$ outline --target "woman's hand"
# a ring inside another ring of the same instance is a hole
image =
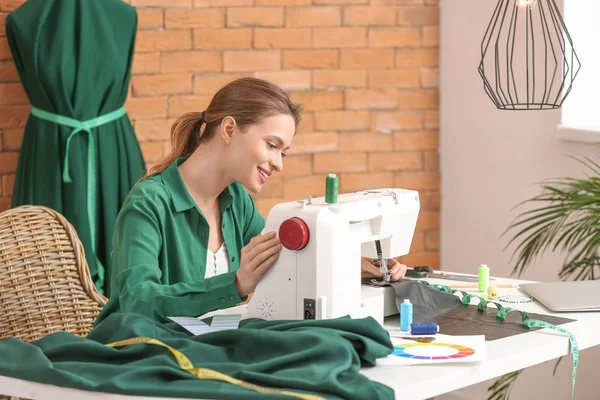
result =
[[[375,259],[363,257],[361,259],[361,274],[362,278],[381,278],[382,274],[379,270],[379,266],[375,264]],[[397,260],[393,259],[388,259],[387,262],[388,266],[388,270],[392,272],[392,276],[391,281],[394,282],[401,280],[404,276],[408,267],[404,264],[400,264]]]
[[[235,285],[240,297],[245,297],[254,291],[258,283],[264,274],[275,262],[278,258],[282,247],[279,239],[274,232],[264,233],[252,238],[248,244],[242,248],[240,266],[236,273]]]

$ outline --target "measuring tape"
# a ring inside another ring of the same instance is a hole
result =
[[[131,339],[110,343],[105,346],[115,348],[135,344],[148,344],[160,346],[167,348],[173,354],[181,369],[202,380],[217,380],[229,383],[265,394],[279,394],[299,398],[305,400],[326,400],[321,396],[298,393],[290,391],[275,389],[257,385],[240,380],[214,370],[205,368],[196,368],[189,359],[180,351],[171,347],[156,339],[144,337],[136,337]]]
[[[465,292],[461,290],[453,289],[447,286],[439,284],[432,284],[426,281],[418,280],[417,282],[441,291],[452,294],[456,294],[458,292],[462,294],[461,303],[469,306],[473,298],[479,299],[478,309],[483,312],[486,311],[489,303],[493,304],[498,308],[497,318],[503,321],[510,312],[518,312],[521,316],[523,325],[530,329],[533,327],[546,328],[560,332],[569,338],[570,346],[573,357],[572,384],[572,400],[574,397],[574,392],[576,380],[576,374],[579,361],[579,349],[576,339],[572,333],[561,327],[539,320],[530,319],[525,312],[509,307],[505,307],[494,301],[490,301],[480,296]]]

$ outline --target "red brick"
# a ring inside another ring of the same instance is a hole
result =
[[[278,50],[264,50],[262,51],[229,51],[224,53],[224,71],[228,72],[249,71],[256,71],[279,70],[281,63],[281,52]]]
[[[437,68],[421,68],[421,75],[420,79],[422,87],[427,88],[437,88],[439,83],[439,72]]]
[[[160,31],[142,30],[137,33],[136,46],[135,52],[150,52],[159,51],[182,50],[187,50],[192,48],[191,34],[191,30],[168,30]]]
[[[140,143],[140,146],[144,160],[147,162],[155,162],[160,160],[163,156],[163,142],[147,142],[145,143]]]
[[[354,69],[385,68],[393,67],[394,63],[394,49],[341,49],[341,68]]]
[[[414,88],[419,87],[420,79],[420,74],[419,69],[415,68],[411,69],[386,69],[368,70],[368,84],[369,88]]]
[[[396,151],[417,150],[434,150],[439,148],[439,136],[437,131],[425,131],[423,132],[411,132],[395,133],[393,137],[394,139],[394,148]]]
[[[393,140],[392,135],[388,134],[374,133],[344,133],[340,135],[340,152],[356,152],[360,151],[373,152],[378,152],[391,151],[393,147]]]
[[[383,153],[369,154],[369,171],[393,171],[414,170],[418,170],[422,169],[422,156],[420,152],[391,152],[387,153]]]
[[[366,87],[367,75],[366,71],[362,70],[315,70],[313,73],[313,88],[316,89],[329,89],[328,90],[340,88],[362,88]]]
[[[425,161],[424,169],[427,171],[439,171],[439,154],[436,150],[436,152],[425,152],[424,155],[424,163]]]
[[[315,126],[317,130],[332,131],[332,130],[349,131],[354,131],[367,130],[369,126],[369,112],[365,111],[330,111],[328,112],[319,112],[315,113]]]
[[[385,90],[347,90],[345,93],[345,107],[348,109],[395,109],[397,106],[397,96],[395,91]]]
[[[392,5],[399,6],[416,5],[420,5],[424,4],[424,0],[371,0],[371,5]]]
[[[304,111],[302,114],[300,124],[297,129],[297,135],[298,137],[298,133],[310,133],[314,132],[314,116],[312,112],[308,112]]]
[[[16,172],[18,162],[19,154],[18,152],[2,152],[0,155],[0,174],[12,173]]]
[[[368,4],[370,0],[313,0],[313,4],[318,5],[337,5],[356,4]]]
[[[28,98],[25,92],[21,83],[0,83],[0,105],[17,105],[28,104],[29,102]]]
[[[0,106],[0,129],[11,128],[17,128],[24,127],[30,113],[30,106]]]
[[[9,61],[0,62],[0,82],[15,82],[19,81],[18,73],[14,62],[11,60]]]
[[[421,113],[417,112],[409,111],[383,112],[375,112],[373,115],[372,130],[379,132],[388,132],[404,130],[417,130],[422,128],[423,126]]]
[[[308,92],[299,92],[291,93],[291,98],[294,102],[304,104],[304,112],[321,111],[338,110],[343,109],[342,92],[336,91],[312,91]]]
[[[268,48],[276,48],[280,49],[295,48],[311,48],[311,34],[310,29],[304,28],[258,28],[254,30],[254,47],[259,49]]]
[[[366,26],[389,25],[395,25],[395,7],[362,6],[344,6],[343,23],[346,26]]]
[[[422,46],[429,47],[435,46],[439,46],[439,30],[437,26],[432,27],[422,27]]]
[[[424,127],[427,129],[435,129],[439,128],[439,111],[437,110],[432,110],[430,111],[425,111],[424,116]]]
[[[193,35],[194,39],[194,49],[247,49],[251,47],[252,34],[251,29],[200,29],[194,31]]]
[[[281,27],[284,23],[284,9],[281,7],[242,7],[238,8],[229,8],[227,12],[227,27]]]
[[[171,73],[169,74],[137,75],[132,77],[133,92],[135,96],[154,96],[164,94],[179,94],[190,93],[192,81],[190,73]]]
[[[159,8],[137,8],[138,22],[138,29],[148,29],[163,28],[163,9]]]
[[[368,35],[368,42],[370,47],[377,48],[404,47],[415,47],[420,45],[420,32],[418,28],[413,28],[401,27],[397,28],[385,27],[375,27],[369,28]]]
[[[325,6],[321,7],[288,7],[286,11],[286,27],[313,27],[336,26],[340,26],[341,22],[341,14],[340,7],[330,7]]]
[[[312,174],[312,159],[310,155],[288,156],[283,160],[283,169],[280,173],[282,177],[293,176],[307,176]]]
[[[195,9],[179,9],[165,8],[165,25],[167,29],[185,29],[194,28],[198,29],[205,28],[223,28],[225,19],[225,10],[221,8]]]
[[[170,140],[171,134],[171,128],[176,119],[170,119],[162,118],[160,119],[153,119],[139,120],[135,121],[135,132],[137,137],[140,142],[155,141],[166,141]]]
[[[165,7],[165,0],[131,0],[131,5],[134,6],[161,7]],[[168,0],[168,7],[192,7],[192,0]]]
[[[255,5],[258,6],[304,6],[309,5],[311,4],[311,0],[255,0]]]
[[[9,13],[0,12],[0,36],[5,36],[6,34],[6,18],[8,14]]]
[[[128,97],[126,104],[127,112],[131,119],[135,120],[145,118],[165,118],[167,113],[166,97],[144,97],[140,98],[132,97]]]
[[[10,60],[13,58],[12,57],[8,43],[7,38],[5,37],[0,36],[0,60]]]
[[[440,210],[440,191],[433,191],[431,192],[422,192],[419,194],[421,206],[421,210]]]
[[[395,187],[412,190],[422,191],[425,190],[440,190],[440,176],[439,172],[400,172],[395,174]]]
[[[313,176],[301,177],[293,177],[285,178],[284,183],[284,197],[292,199],[305,199],[310,195],[313,197],[317,197],[324,196],[325,190],[326,175],[311,175]]]
[[[6,196],[10,196],[13,194],[13,190],[15,182],[15,174],[8,174],[2,176],[2,181],[3,195]]]
[[[24,132],[24,128],[18,128],[14,129],[2,129],[3,149],[6,150],[19,150],[23,139]]]
[[[339,50],[284,50],[283,55],[283,69],[306,68],[337,68],[339,65]]]
[[[334,48],[357,47],[363,47],[367,45],[367,33],[366,28],[360,27],[342,27],[338,28],[313,28],[313,47],[320,48]]]
[[[437,67],[439,60],[439,53],[437,48],[420,48],[416,49],[408,48],[396,49],[396,67],[406,68],[407,67]]]
[[[11,12],[15,10],[23,4],[25,3],[25,0],[0,0],[0,11],[5,12]]]
[[[438,25],[440,12],[438,7],[427,7],[420,6],[416,7],[397,7],[397,24],[401,26],[409,26],[432,25]]]
[[[2,212],[10,209],[11,207],[11,201],[12,201],[11,197],[1,197],[0,200],[0,212]]]
[[[133,58],[132,69],[132,74],[155,73],[160,72],[160,55],[159,51],[154,53],[135,53]]]
[[[194,94],[208,94],[213,95],[220,89],[229,83],[241,77],[249,75],[250,74],[223,74],[207,75],[203,74],[194,76]]]
[[[161,66],[161,72],[181,72],[188,71],[205,72],[210,71],[214,72],[222,70],[222,56],[220,52],[185,51],[187,52],[168,52],[162,53]]]
[[[298,133],[293,140],[292,146],[290,150],[289,154],[294,154],[315,153],[336,151],[338,148],[338,134],[326,132],[327,133]]]
[[[423,231],[419,231],[415,230],[411,244],[409,254],[412,253],[417,252],[421,252],[425,250],[425,233],[427,233]]]
[[[437,211],[420,211],[417,223],[417,229],[422,230],[435,230],[439,229],[440,225],[440,213]]]
[[[360,172],[367,171],[367,154],[363,152],[359,152],[355,153],[330,153],[314,154],[314,173],[328,173],[351,172]]]
[[[266,219],[271,209],[276,205],[282,202],[283,202],[283,198],[270,198],[268,199],[256,199],[255,204],[256,207],[260,214]]]
[[[429,231],[425,232],[425,249],[428,250],[439,250],[440,246],[440,238],[439,231]]]
[[[194,7],[216,7],[237,6],[253,6],[253,0],[194,0]]]
[[[439,107],[438,93],[437,89],[421,89],[419,90],[410,90],[400,91],[398,94],[398,102],[400,107],[404,109],[431,109]]]
[[[212,96],[209,95],[205,96],[171,96],[168,101],[168,117],[178,117],[185,113],[195,111],[200,112],[206,109],[210,103]]]
[[[388,172],[384,172],[380,173],[342,173],[339,179],[340,193],[348,193],[371,189],[384,188],[391,188],[393,185],[393,174]]]
[[[305,90],[309,90],[311,86],[311,72],[306,70],[289,70],[287,71],[263,72],[258,72],[254,75],[258,78],[267,80],[279,86],[286,91]]]

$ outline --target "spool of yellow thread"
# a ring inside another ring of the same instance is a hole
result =
[[[490,285],[487,290],[489,300],[497,300],[498,298],[498,290],[496,286],[494,285]]]

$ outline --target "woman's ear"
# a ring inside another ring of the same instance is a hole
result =
[[[221,136],[225,142],[225,143],[229,144],[232,140],[235,133],[237,129],[237,125],[235,119],[232,117],[228,116],[223,119],[221,123],[220,132]]]

